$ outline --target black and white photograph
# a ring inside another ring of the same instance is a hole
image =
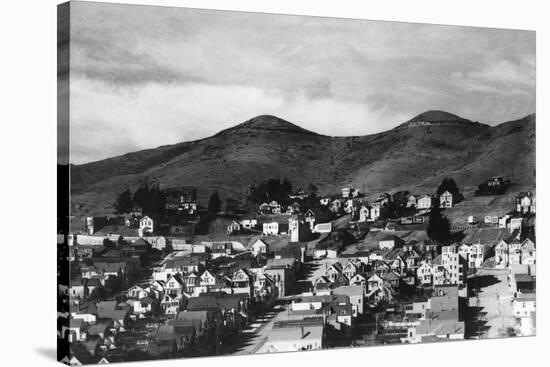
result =
[[[57,280],[57,359],[68,366],[200,357],[229,356],[387,346],[378,353],[409,353],[399,345],[452,342],[481,343],[485,340],[537,336],[536,120],[536,31],[530,30],[158,6],[72,1],[57,7]]]

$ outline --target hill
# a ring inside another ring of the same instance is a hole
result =
[[[113,202],[117,194],[127,188],[134,189],[144,182],[156,182],[165,187],[188,185],[199,187],[199,201],[205,205],[214,189],[219,192],[223,200],[229,197],[237,199],[245,196],[249,185],[273,177],[288,178],[295,188],[313,183],[319,188],[320,194],[336,193],[342,186],[353,185],[370,196],[385,191],[407,190],[418,193],[433,192],[443,177],[453,177],[465,193],[473,192],[479,183],[494,175],[501,175],[513,181],[513,191],[533,190],[535,183],[535,115],[493,126],[470,121],[442,111],[428,111],[391,130],[367,136],[335,137],[320,135],[274,116],[259,116],[208,138],[145,150],[86,164],[71,166],[72,215],[94,215],[111,213]]]

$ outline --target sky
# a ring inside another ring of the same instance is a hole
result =
[[[70,29],[70,145],[71,163],[81,164],[147,148],[204,138],[259,115],[275,115],[317,133],[333,136],[365,135],[388,130],[428,110],[444,110],[472,120],[494,125],[535,113],[535,32],[526,31],[268,14],[81,2],[72,2]]]

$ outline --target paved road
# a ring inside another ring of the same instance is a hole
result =
[[[283,320],[286,314],[286,307],[279,304],[259,318],[253,323],[248,326],[242,333],[244,346],[240,347],[238,351],[233,353],[238,355],[260,353],[266,353],[260,349],[266,341],[273,326],[276,321]]]
[[[481,307],[482,319],[486,321],[484,332],[482,337],[487,338],[493,338],[505,336],[505,331],[507,327],[514,327],[515,321],[512,310],[512,305],[513,293],[509,290],[507,278],[508,271],[497,269],[484,269],[477,272],[476,277],[488,279],[487,285],[481,288],[479,294],[479,307]],[[470,308],[478,305],[475,295],[469,299]]]

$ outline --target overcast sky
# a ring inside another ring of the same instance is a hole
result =
[[[494,125],[535,112],[535,32],[311,17],[77,2],[71,2],[71,163],[84,163],[146,148],[203,138],[262,114],[276,115],[310,130],[327,135],[363,135],[390,129],[426,110],[440,109],[477,121]]]

